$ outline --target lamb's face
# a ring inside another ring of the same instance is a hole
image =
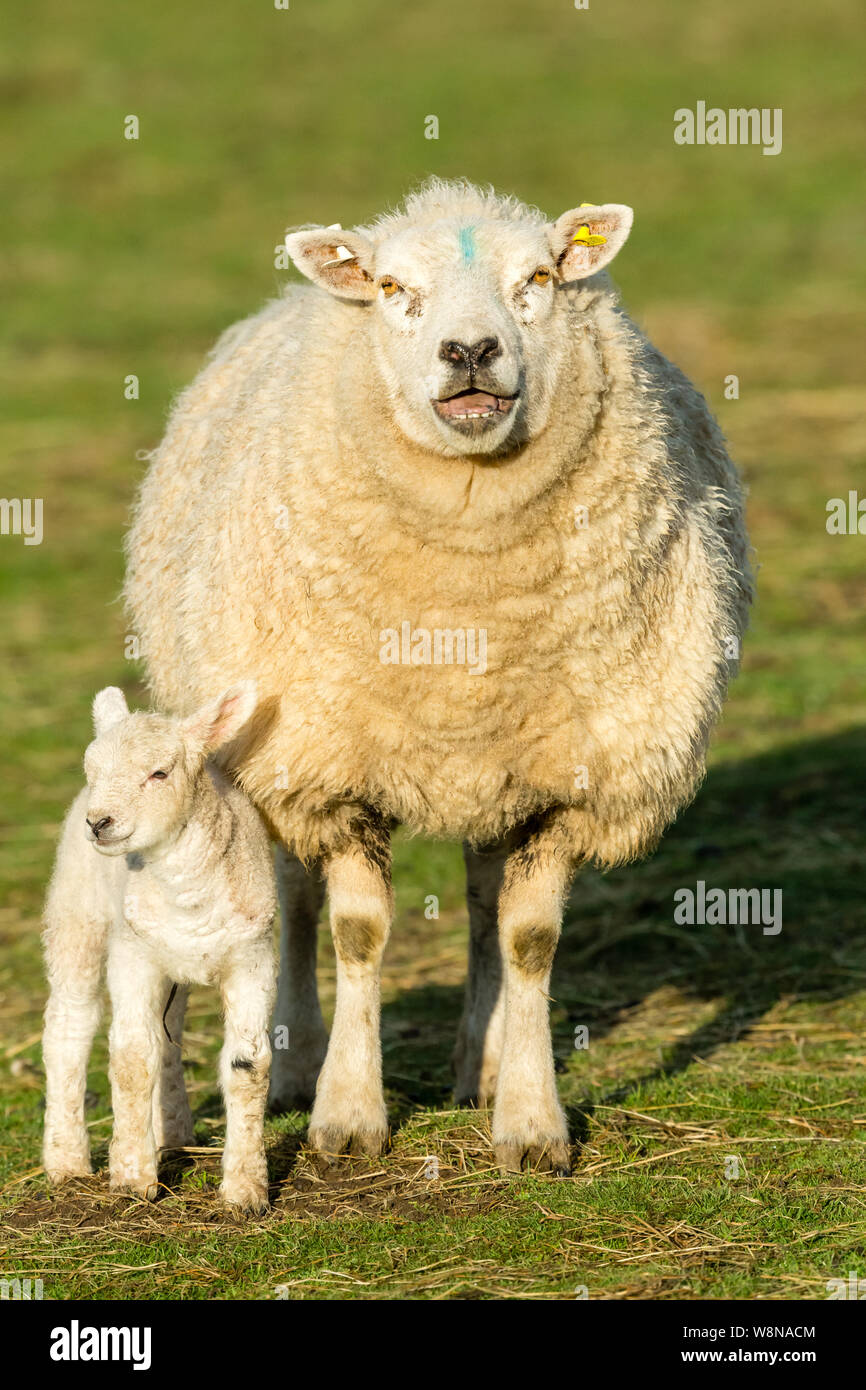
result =
[[[539,432],[546,423],[568,343],[568,321],[561,288],[602,268],[625,241],[631,224],[631,211],[619,205],[584,205],[548,225],[528,211],[525,219],[486,214],[443,216],[375,236],[329,227],[289,234],[287,245],[301,271],[340,297],[366,300],[371,310],[374,351],[386,389],[386,400],[403,432],[415,442],[443,455],[502,456]]]
[[[87,837],[103,855],[116,855],[148,851],[175,837],[188,815],[195,769],[176,722],[158,715],[136,713],[128,716],[94,739],[85,752],[84,766],[89,794],[85,828]]]
[[[93,706],[95,737],[85,752],[84,767],[89,792],[85,833],[99,852],[109,855],[149,852],[171,843],[189,819],[195,803],[197,783],[207,758],[235,738],[254,713],[257,700],[255,682],[243,680],[183,720],[157,714],[130,713],[121,689],[109,686],[96,695]]]

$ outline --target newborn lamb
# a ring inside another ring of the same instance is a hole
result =
[[[272,927],[276,906],[273,870],[267,833],[248,799],[207,759],[241,731],[257,705],[254,683],[244,681],[186,719],[129,711],[122,691],[110,686],[96,696],[93,708],[95,735],[83,760],[88,784],[75,800],[65,822],[45,911],[45,952],[50,988],[43,1041],[47,1088],[43,1162],[52,1181],[92,1171],[84,1111],[87,1062],[100,1011],[100,983],[105,954],[113,1015],[109,1038],[114,1130],[109,1157],[110,1185],[153,1199],[157,1192],[157,1147],[191,1141],[191,1126],[178,1049],[168,1038],[180,1032],[184,998],[175,1001],[173,985],[214,984],[220,987],[226,1024],[219,1074],[227,1111],[221,1192],[226,1203],[254,1212],[267,1207],[267,1173],[263,1130],[271,1051],[268,1031],[276,980]]]

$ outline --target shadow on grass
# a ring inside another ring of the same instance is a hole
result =
[[[609,1101],[638,1085],[680,1072],[721,1045],[743,1037],[782,999],[834,1000],[866,988],[866,909],[863,892],[866,852],[866,727],[810,741],[713,770],[700,794],[646,863],[604,874],[581,875],[573,889],[554,969],[554,1048],[560,1068],[573,1053],[575,1024],[586,1024],[594,1042],[661,988],[674,986],[685,997],[718,1005],[713,1019],[665,1049],[657,1067],[631,1079]],[[447,1104],[451,1086],[451,1054],[462,1002],[462,989],[430,985],[404,992],[383,1009],[384,1068],[395,1128],[417,1107]],[[761,925],[675,925],[674,892],[695,887],[700,879],[710,888],[782,889],[782,928],[778,935],[764,935]],[[590,1107],[577,1106],[569,1113],[579,1141]]]

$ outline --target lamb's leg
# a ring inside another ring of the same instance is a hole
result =
[[[503,845],[479,852],[464,844],[467,882],[467,901],[470,929],[468,969],[463,1013],[459,1027],[454,1057],[456,1077],[455,1094],[458,1104],[489,1105],[495,1093],[504,1031],[504,1012],[505,1006],[502,965],[498,937],[497,906],[507,851]]]
[[[194,1144],[194,1126],[186,1090],[182,1059],[182,1044],[184,1021],[188,992],[186,987],[178,986],[168,1010],[163,1003],[164,1017],[161,1033],[162,1060],[153,1099],[153,1130],[157,1149],[181,1148]]]
[[[46,1078],[46,1100],[43,1146],[43,1166],[51,1182],[92,1173],[89,1142],[85,1118],[85,1100],[88,1060],[101,1013],[101,981],[109,921],[71,915],[63,920],[57,912],[46,921],[45,957],[50,987],[43,1033],[43,1054]]]
[[[114,1130],[109,1152],[110,1186],[114,1189],[128,1189],[152,1201],[158,1193],[157,1156],[152,1123],[153,1097],[161,1062],[162,1015],[171,983],[129,934],[120,926],[112,934],[109,947],[108,980],[113,1012],[109,1041]]]
[[[320,1009],[316,980],[318,919],[324,895],[324,883],[319,869],[308,870],[282,846],[277,846],[275,861],[281,910],[281,933],[279,983],[273,1023],[273,1052],[269,1106],[275,1112],[309,1108],[315,1095],[316,1083],[328,1046],[328,1036]]]
[[[350,851],[332,856],[326,866],[331,925],[337,961],[337,989],[335,1013],[328,1053],[319,1078],[309,1132],[309,1145],[323,1154],[333,1156],[346,1151],[377,1155],[387,1143],[388,1127],[382,1082],[380,1027],[380,965],[391,922],[390,851],[387,831],[381,826]]]
[[[563,906],[573,872],[573,861],[555,817],[551,817],[508,857],[499,898],[499,932],[505,980],[505,1030],[493,1118],[493,1138],[497,1162],[505,1171],[520,1171],[523,1162],[529,1167],[565,1174],[570,1167],[567,1124],[557,1096],[548,1009],[548,994],[552,963],[560,931]]]
[[[225,1038],[220,1060],[220,1079],[226,1107],[226,1136],[223,1156],[221,1194],[227,1203],[249,1212],[263,1212],[268,1206],[268,1178],[264,1139],[264,1120],[271,1060],[271,1049],[268,1027],[275,991],[272,942],[266,941],[256,953],[235,968],[223,979],[222,990],[225,1019]]]

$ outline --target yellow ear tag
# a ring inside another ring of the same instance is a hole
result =
[[[574,242],[579,242],[583,245],[588,246],[596,246],[605,244],[607,239],[604,235],[590,234],[588,226],[585,225],[580,227],[573,239]]]

